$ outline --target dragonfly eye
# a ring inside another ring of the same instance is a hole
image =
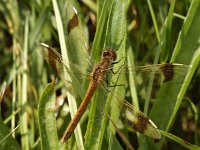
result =
[[[117,58],[117,55],[115,51],[113,50],[115,49],[105,49],[102,54],[102,56],[103,58],[108,57],[108,58],[113,60],[114,62]]]

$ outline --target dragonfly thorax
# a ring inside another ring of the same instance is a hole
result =
[[[92,72],[91,73],[91,79],[94,83],[98,85],[99,84],[100,84],[105,75],[109,69],[109,68],[112,63],[112,62],[116,60],[117,56],[114,50],[112,49],[107,49],[102,52],[102,57],[99,63],[94,67]]]
[[[107,59],[111,61],[115,61],[117,59],[117,55],[115,51],[113,50],[115,49],[105,49],[102,53],[102,59]]]

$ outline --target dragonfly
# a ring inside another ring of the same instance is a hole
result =
[[[105,81],[105,77],[109,72],[113,72],[111,65],[114,64],[117,58],[116,50],[109,48],[103,50],[101,59],[93,68],[90,74],[89,73],[90,79],[89,84],[87,90],[83,99],[76,113],[70,122],[63,135],[61,139],[61,143],[65,143],[71,136],[82,116],[93,96],[95,92]],[[156,126],[150,118],[131,104],[125,100],[120,100],[115,102],[120,109],[121,109],[120,114],[120,118],[125,126],[133,128],[136,131],[144,135],[151,137],[155,139],[160,139],[161,135],[159,131]],[[148,74],[153,72],[158,77],[163,76],[162,82],[168,82],[174,79],[175,76],[184,75],[186,74],[190,67],[190,66],[182,64],[175,64],[167,63],[165,64],[150,65],[144,66],[139,66],[131,68],[127,68],[119,72],[121,73],[126,72],[129,70],[140,71]],[[64,71],[68,72],[70,75],[75,73],[80,72],[81,69],[76,71],[77,66],[73,65],[73,63],[68,64],[63,58],[61,54],[56,51],[55,49],[44,43],[38,43],[38,45],[40,52],[44,58],[63,81],[65,83],[66,83],[64,75],[65,75]],[[79,26],[80,24],[77,14],[78,13],[74,13],[72,17],[68,23],[67,28],[68,33],[72,32],[75,28]]]

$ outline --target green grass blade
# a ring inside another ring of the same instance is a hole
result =
[[[32,49],[33,47],[34,45],[35,47],[36,41],[36,40],[38,37],[40,33],[42,28],[44,25],[48,15],[47,15],[49,10],[48,8],[50,7],[46,6],[45,5],[45,9],[44,7],[39,15],[38,19],[37,19],[34,27],[30,32],[30,36],[31,38],[29,40],[29,48]]]
[[[147,0],[148,6],[150,11],[154,26],[156,32],[156,36],[159,43],[160,41],[160,35],[159,31],[158,26],[155,15],[152,5],[151,1],[149,0]]]
[[[41,140],[41,149],[46,150],[54,150],[59,148],[59,143],[58,139],[56,123],[55,113],[56,112],[52,111],[52,108],[55,104],[55,98],[54,91],[55,81],[51,82],[53,83],[48,84],[43,93],[40,99],[38,110],[39,122],[39,128]]]
[[[97,14],[98,17],[99,15],[97,22],[97,31],[95,35],[94,42],[93,40],[92,52],[95,61],[99,60],[101,53],[101,51],[104,45],[105,36],[104,31],[106,30],[107,20],[108,22],[107,18],[109,14],[108,12],[110,9],[112,5],[113,1],[114,0],[109,0],[111,1],[102,1],[103,3],[102,7],[98,6],[98,7],[102,8],[100,9],[102,10],[97,12],[101,14]]]
[[[195,150],[199,150],[200,148],[200,147],[192,144],[174,135],[164,131],[160,130],[161,134],[169,138],[178,143],[184,147],[188,149]]]
[[[173,32],[172,29],[172,25],[174,17],[174,12],[176,1],[177,0],[173,0],[170,6],[170,8],[168,14],[163,26],[161,33],[161,42],[160,40],[159,45],[161,45],[161,52],[162,50],[161,57],[161,61],[167,62],[166,61],[168,57],[169,57],[170,53],[171,52],[173,47],[172,48],[173,44],[172,33]],[[171,40],[168,40],[169,39]]]
[[[15,63],[14,62],[13,66],[13,75],[14,73],[13,80],[13,84],[12,86],[13,90],[12,105],[12,114],[15,110],[17,95],[17,76],[15,75],[17,71],[17,64]],[[14,115],[11,120],[11,129],[14,129],[15,127],[16,122],[15,119],[15,115]],[[13,61],[15,62],[16,61],[17,55],[16,57],[16,52],[17,51],[13,52]],[[16,44],[15,40],[13,40],[14,44],[13,43],[14,47],[13,45],[13,50],[15,50]],[[15,137],[15,134],[14,131],[12,136]]]
[[[82,42],[80,38],[78,42],[74,39],[72,39],[77,37],[75,36],[79,36],[80,32],[76,31],[75,33],[72,32],[72,34],[75,34],[71,38],[69,34],[67,38],[68,48],[66,44],[65,34],[64,30],[67,30],[67,28],[64,29],[62,26],[66,24],[63,22],[61,14],[56,0],[52,0],[54,8],[54,12],[55,12],[57,26],[60,44],[61,48],[61,52],[64,60],[70,64],[69,61],[70,60],[74,62],[74,59],[78,61],[79,61],[77,58],[78,56],[83,58],[83,61],[86,61],[86,59],[82,57],[85,55],[82,55],[81,50],[83,53],[83,48],[87,48],[82,45],[79,44],[80,40]],[[70,112],[71,116],[73,117],[77,110],[77,106],[75,98],[74,93],[67,92],[67,96],[69,99],[68,104],[69,102]],[[81,130],[80,125],[78,124],[74,132],[75,132],[76,142],[77,140],[77,145],[79,148],[83,148],[83,142]],[[83,95],[82,91],[82,86],[79,85],[74,82],[76,82],[76,78],[71,74],[70,73],[70,77],[65,76],[67,77],[64,78],[69,78],[69,82],[71,79],[73,82],[72,86],[78,91],[78,94],[82,96]],[[74,14],[75,13],[73,9],[72,3],[69,2],[67,5],[67,18],[66,22],[68,22]],[[79,55],[74,55],[77,54]]]
[[[21,96],[21,100],[20,104],[22,108],[21,112],[20,113],[20,131],[23,136],[22,137],[23,148],[25,149],[29,149],[29,144],[28,127],[28,118],[26,109],[27,107],[27,94],[28,80],[28,76],[27,74],[28,70],[28,66],[27,62],[28,58],[28,49],[29,31],[29,17],[27,14],[25,24],[24,40],[23,51],[22,59],[23,57],[22,64],[23,71],[22,74],[22,83]]]
[[[21,149],[19,145],[15,139],[14,139],[9,132],[9,128],[8,130],[7,126],[5,126],[1,117],[0,118],[0,131],[1,129],[0,136],[0,140],[1,138],[0,143],[0,149],[12,150],[14,149],[19,150]],[[10,134],[10,136],[8,135]]]
[[[97,5],[91,0],[82,0],[82,2],[86,5],[93,11],[96,13],[97,11],[97,7],[96,9]]]

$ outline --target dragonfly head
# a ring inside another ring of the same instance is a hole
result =
[[[102,57],[105,58],[109,59],[110,60],[115,61],[117,59],[117,55],[115,51],[113,50],[115,49],[108,48],[110,49],[105,49],[102,53]]]

